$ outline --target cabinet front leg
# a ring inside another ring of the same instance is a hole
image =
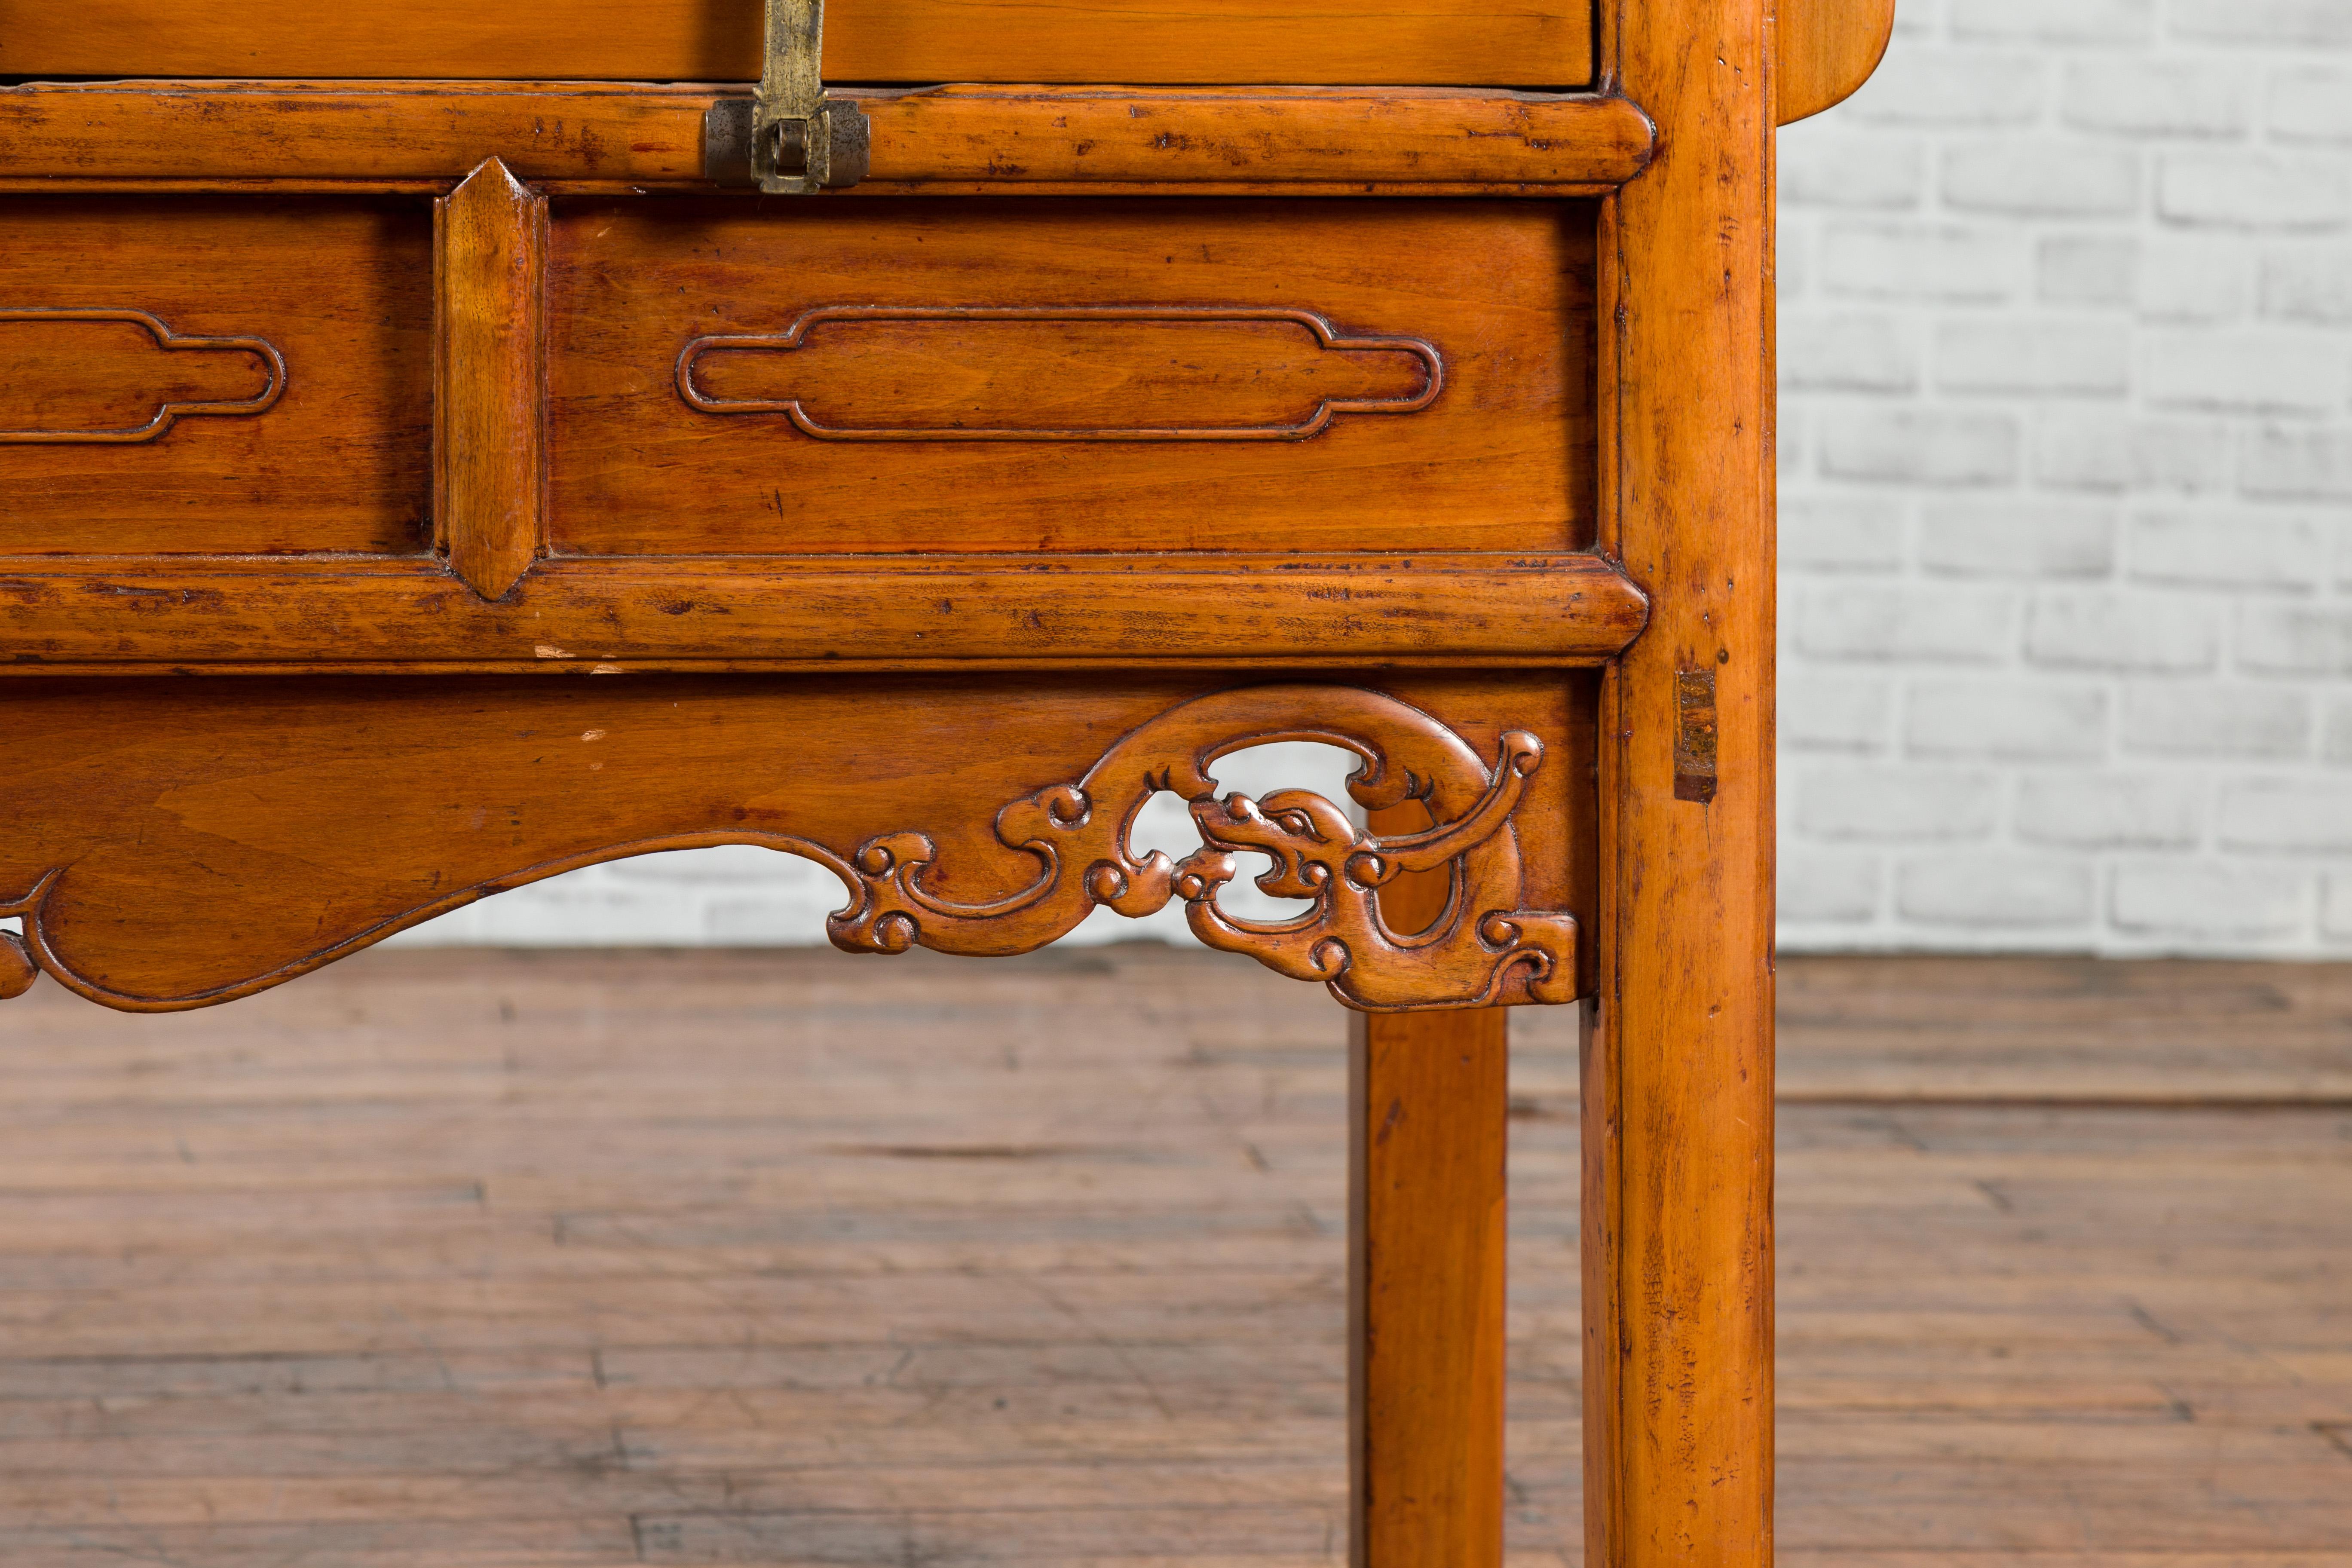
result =
[[[1350,1436],[1353,1568],[1497,1568],[1503,1559],[1507,1076],[1507,1011],[1493,1009],[1351,1016]]]

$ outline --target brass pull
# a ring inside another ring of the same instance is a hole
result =
[[[822,75],[824,0],[767,0],[762,76],[752,100],[719,100],[706,115],[705,173],[720,183],[752,184],[769,194],[803,195],[856,184],[866,174],[870,126],[866,115],[853,100],[827,99]]]

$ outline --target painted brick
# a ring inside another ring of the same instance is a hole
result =
[[[732,946],[809,946],[824,940],[824,917],[845,902],[837,890],[829,895],[813,888],[803,892],[757,897],[728,896],[713,900],[702,912],[702,934],[713,943]]]
[[[1792,478],[1804,474],[1810,466],[1811,449],[1810,437],[1813,424],[1809,408],[1792,400],[1784,399],[1777,419],[1773,436],[1775,465],[1785,487]]]
[[[2018,420],[2009,414],[1851,405],[1843,406],[1822,428],[1820,447],[1822,471],[1834,478],[1923,486],[1955,487],[2008,484],[2017,477],[2021,439]]]
[[[788,854],[754,846],[726,846],[705,851],[658,852],[612,862],[604,868],[604,876],[618,882],[657,882],[687,887],[820,887],[830,896],[840,895],[839,879],[814,863]]]
[[[635,933],[634,940],[644,941],[648,931],[695,931],[699,921],[702,900],[692,889],[658,883],[618,884],[604,878],[599,866],[484,900],[459,913],[470,918],[456,940],[504,946],[567,946],[611,940],[614,930]]]
[[[2260,231],[2333,230],[2352,221],[2352,174],[2335,161],[2315,157],[2248,153],[2174,153],[2162,157],[2158,177],[2158,211],[2165,220],[2181,224]]]
[[[1805,567],[1816,570],[1883,572],[1898,569],[1905,562],[1906,535],[1906,509],[1901,500],[1882,497],[1863,498],[1798,494],[1786,499],[1780,506],[1780,556],[1784,567]]]
[[[1864,313],[1824,313],[1783,310],[1780,319],[1779,353],[1782,385],[1803,390],[1908,392],[1918,384],[1920,357],[1914,326],[1891,315]]]
[[[1807,121],[1780,132],[1778,167],[1781,202],[1790,206],[1890,210],[1916,207],[1926,191],[1926,149],[1922,142],[1822,129],[1822,121]]]
[[[2352,47],[2352,10],[2340,0],[2171,0],[2167,16],[2174,31],[2186,37],[2242,45],[2310,45],[2330,47]]]
[[[1801,652],[1819,658],[1871,660],[1915,660],[1942,662],[1992,662],[2003,658],[2015,642],[2015,605],[2012,595],[1994,590],[1944,588],[1934,590],[1857,585],[1811,589],[1799,605],[1797,644]]]
[[[2157,320],[2200,322],[2231,321],[2247,314],[2252,302],[2253,267],[2242,242],[2210,237],[2167,237],[2149,243],[2136,279],[2136,302],[2141,314]]]
[[[2267,424],[2245,431],[2242,456],[2242,487],[2247,494],[2266,499],[2352,500],[2352,426],[2311,426]]]
[[[2075,579],[2103,577],[2113,570],[2116,528],[2116,514],[2109,509],[2012,500],[1932,504],[1923,514],[1919,550],[1921,564],[1929,572],[1958,576]]]
[[[2031,54],[1949,48],[1893,51],[1872,78],[1847,103],[1843,118],[1855,124],[1910,127],[1995,128],[2032,123],[2040,116],[2044,90],[2042,61]]]
[[[1806,670],[1802,679],[1788,681],[1783,689],[1777,717],[1782,742],[1799,751],[1863,754],[1883,752],[1887,747],[1893,703],[1893,683],[1882,678],[1859,678],[1829,672]]]
[[[2261,307],[2263,314],[2278,319],[2352,327],[2352,247],[2304,246],[2272,252],[2262,260]]]
[[[1800,783],[1797,827],[1806,837],[1826,841],[1965,841],[1990,837],[1997,819],[1998,786],[1993,773],[1930,768],[1855,765],[1815,770]]]
[[[2225,761],[2243,759],[2291,760],[2309,754],[2313,724],[2310,695],[2300,689],[2263,684],[2140,680],[2127,683],[2123,695],[2122,736],[2126,751],[2144,755],[2204,757]]]
[[[2088,306],[2130,306],[2138,299],[2139,241],[2122,236],[2068,233],[2043,237],[2037,251],[2038,296],[2046,303]]]
[[[2249,672],[2266,675],[2352,676],[2352,609],[2314,605],[2267,605],[2248,602],[2238,608],[2234,647],[2237,664]]]
[[[2014,678],[1925,680],[1913,685],[1907,699],[1905,730],[1906,748],[1915,755],[2021,761],[2092,761],[2103,758],[2107,749],[2108,695],[2104,687]]]
[[[2014,235],[1991,228],[1949,225],[1841,224],[1829,228],[1822,242],[1820,274],[1827,292],[1853,296],[1989,303],[2005,301],[2021,294],[2024,248]]]
[[[2331,691],[2321,698],[2321,755],[2324,761],[2335,764],[2352,763],[2352,692]]]
[[[2321,909],[2321,928],[2324,937],[2337,942],[2352,941],[2352,872],[2329,872],[2323,879]]]
[[[2159,406],[2254,413],[2294,412],[2326,414],[2344,404],[2352,389],[2352,350],[2343,341],[2310,333],[2265,328],[2229,331],[2159,331],[2147,333],[2145,373],[2147,395]]]
[[[2140,204],[2143,180],[2142,157],[2135,151],[2086,145],[2076,140],[2023,137],[1952,145],[1942,158],[1940,187],[1944,201],[1954,209],[2040,217],[2121,217],[2130,215]]]
[[[2208,58],[2154,58],[2138,54],[2079,59],[2068,65],[2060,91],[2065,122],[2088,130],[2147,137],[2231,138],[2243,134],[2249,121],[2244,73]]]
[[[2240,942],[2288,937],[2300,931],[2308,919],[2310,878],[2296,870],[2199,860],[2160,861],[2128,863],[2116,869],[2112,897],[2112,919],[2123,931],[2195,943]]]
[[[2156,0],[1952,0],[1950,26],[1954,35],[1965,38],[2025,38],[2057,43],[2135,43],[2152,37],[2156,20]]]
[[[2202,837],[2208,791],[2202,781],[2176,773],[2122,773],[2070,770],[2032,773],[2021,782],[2014,817],[2019,837],[2028,841],[2085,849],[2194,847]]]
[[[2332,531],[2315,516],[2246,509],[2161,509],[2135,514],[2127,526],[2125,557],[2129,575],[2137,581],[2189,585],[2220,585],[2247,589],[2292,590],[2317,587],[2326,573]]]
[[[2034,426],[2034,479],[2053,489],[2115,492],[2151,490],[2194,494],[2227,489],[2232,478],[2232,427],[2223,421],[2137,418],[2119,409],[2052,407],[2039,411]]]
[[[2095,876],[2090,863],[2042,854],[1995,853],[1927,857],[1905,862],[1896,872],[1895,906],[1902,919],[1920,924],[2028,931],[2087,925],[2095,906]]]
[[[2352,145],[2352,68],[2307,68],[2281,72],[2271,83],[2268,120],[2271,135],[2279,141]]]
[[[1778,868],[1780,914],[1783,921],[1850,924],[1871,921],[1877,912],[1882,868],[1877,857],[1800,847],[1781,856]]]
[[[1937,324],[1935,351],[1939,388],[1954,392],[2121,395],[2129,384],[2130,334],[2122,324],[2055,318],[1994,319],[1948,318]]]
[[[1783,308],[1811,292],[1815,268],[1813,260],[1814,240],[1811,227],[1793,224],[1778,231],[1774,260],[1775,287],[1780,303]]]
[[[2209,602],[2179,595],[2139,594],[2094,590],[2052,590],[2040,595],[2030,614],[2027,650],[2032,662],[2044,668],[2143,672],[2197,673],[2213,668],[2219,658],[2218,614]]]
[[[2224,848],[2300,854],[2352,854],[2352,780],[2324,778],[2282,778],[2225,784],[2221,790],[2217,817],[2219,841]]]

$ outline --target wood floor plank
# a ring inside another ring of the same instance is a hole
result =
[[[12,1079],[0,1121],[0,1562],[26,1565],[611,1568],[631,1563],[1339,1568],[1344,1496],[1344,1028],[1320,994],[1206,956],[1138,946],[979,965],[806,953],[376,952],[236,1007],[170,1018],[120,1018],[42,984],[5,1014]],[[1870,958],[1782,961],[1780,1561],[1796,1568],[2344,1568],[2352,1551],[2352,967]],[[1514,1017],[1509,1568],[1580,1563],[1576,1032],[1564,1010]]]

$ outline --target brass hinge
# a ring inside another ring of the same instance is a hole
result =
[[[822,75],[824,0],[767,0],[762,78],[752,100],[719,100],[706,115],[705,160],[707,176],[724,184],[753,184],[767,193],[802,195],[855,185],[866,174],[869,121],[854,100],[827,99]]]

